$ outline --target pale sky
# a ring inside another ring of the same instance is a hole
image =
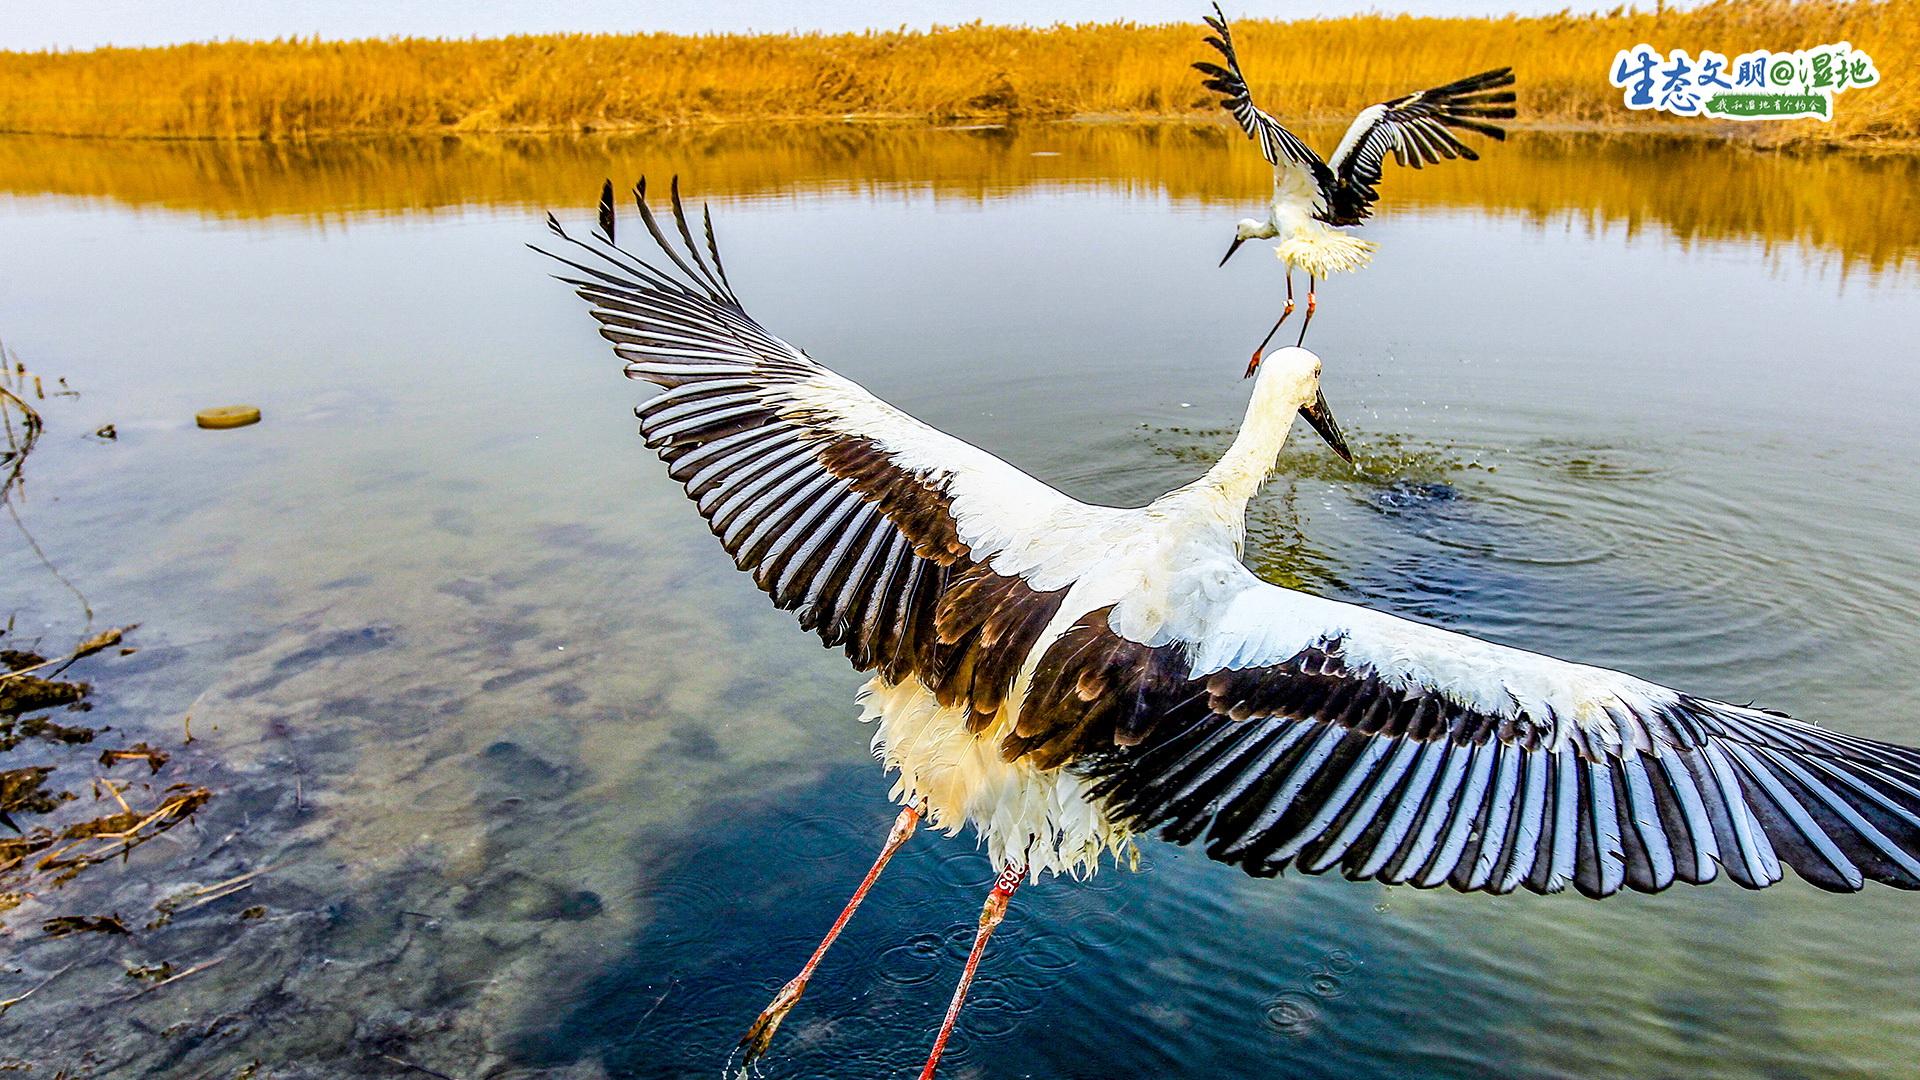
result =
[[[803,4],[773,0],[283,0],[0,0],[0,50],[27,50],[319,35],[331,39],[404,35],[458,37],[558,31],[730,31],[843,30],[956,23],[978,19],[997,24],[1047,24],[1125,19],[1148,23],[1195,21],[1208,7],[1206,0],[917,0],[881,4],[870,0],[820,0]],[[1246,0],[1222,3],[1229,16],[1291,18],[1382,10],[1430,14],[1546,13],[1568,7],[1567,0]],[[1599,6],[1574,2],[1575,9]]]

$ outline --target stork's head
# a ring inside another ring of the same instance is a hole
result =
[[[1300,347],[1287,347],[1266,356],[1259,365],[1253,396],[1253,410],[1288,425],[1295,414],[1304,419],[1348,465],[1353,463],[1352,455],[1321,391],[1320,382],[1322,361],[1315,353]]]
[[[1235,237],[1219,265],[1224,266],[1245,240],[1271,237],[1276,234],[1270,223],[1256,219],[1242,219],[1236,224]]]

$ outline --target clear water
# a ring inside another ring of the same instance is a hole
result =
[[[0,139],[0,335],[34,368],[82,391],[44,404],[51,430],[31,463],[22,521],[106,623],[141,622],[135,655],[88,660],[100,722],[176,753],[156,784],[188,779],[218,792],[195,825],[7,914],[0,1000],[45,983],[0,1019],[0,1058],[97,1075],[391,1075],[611,1077],[714,1075],[754,1013],[799,964],[868,863],[893,813],[849,701],[860,679],[739,576],[632,431],[643,387],[624,381],[576,301],[527,250],[546,207],[583,222],[602,175],[678,172],[713,204],[735,283],[761,321],[888,399],[1084,498],[1137,504],[1184,480],[1225,443],[1245,401],[1244,356],[1275,313],[1281,274],[1264,254],[1213,265],[1264,189],[1250,150],[1208,128],[1047,127],[1008,132],[735,130],[626,141],[368,144],[301,149]],[[1326,286],[1310,342],[1326,359],[1327,393],[1365,465],[1355,476],[1303,441],[1259,504],[1252,558],[1270,578],[1880,737],[1920,743],[1920,368],[1920,219],[1911,160],[1769,158],[1714,143],[1601,140],[1530,134],[1475,165],[1388,178],[1375,267]],[[1022,889],[987,959],[943,1076],[1904,1076],[1920,1053],[1920,898],[1886,889],[1832,897],[1793,881],[1759,894],[1726,884],[1610,899],[1463,896],[1297,876],[1262,882],[1156,841],[1140,871]],[[768,1076],[911,1075],[927,1052],[992,871],[967,837],[920,836],[894,862],[779,1036]],[[80,606],[3,521],[0,574],[16,640],[79,636]],[[249,888],[143,931],[161,899],[265,867]],[[134,935],[46,938],[41,918],[119,911]],[[231,433],[195,430],[194,409],[238,400],[262,406],[265,423]],[[140,996],[126,966],[219,963]],[[91,765],[60,774],[84,793]]]

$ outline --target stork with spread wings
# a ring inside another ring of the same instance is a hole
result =
[[[1330,158],[1324,160],[1252,99],[1225,16],[1216,3],[1205,41],[1221,54],[1226,66],[1204,61],[1192,65],[1208,77],[1203,85],[1220,95],[1221,104],[1260,147],[1274,171],[1274,190],[1266,219],[1241,219],[1222,265],[1249,239],[1277,239],[1276,253],[1287,268],[1285,305],[1279,318],[1253,353],[1246,374],[1253,375],[1269,342],[1295,308],[1291,273],[1296,265],[1309,273],[1306,309],[1297,344],[1302,343],[1316,306],[1315,289],[1318,278],[1362,268],[1371,260],[1375,245],[1342,230],[1365,222],[1372,212],[1388,153],[1400,164],[1417,168],[1446,159],[1478,160],[1478,154],[1449,129],[1466,130],[1504,141],[1505,130],[1491,121],[1516,117],[1513,69],[1502,67],[1367,107],[1357,115]]]

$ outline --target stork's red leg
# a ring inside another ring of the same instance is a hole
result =
[[[1254,374],[1262,358],[1265,349],[1286,319],[1295,309],[1291,279],[1291,266],[1286,269],[1286,297],[1283,311],[1252,355],[1245,376],[1250,377]]]
[[[928,1060],[921,1074],[921,1080],[933,1080],[940,1057],[953,1030],[989,938],[1004,917],[1009,899],[1027,874],[1027,867],[1009,864],[1003,869],[987,897],[980,917],[975,940],[954,995]]]
[[[802,995],[816,968],[897,849],[915,832],[921,813],[919,807],[910,805],[901,810],[878,857],[800,972],[780,989],[770,1004],[759,1015],[738,1045],[745,1052],[740,1064],[743,1069],[765,1052],[780,1024]]]
[[[1315,285],[1315,278],[1310,273],[1306,309],[1299,337],[1296,343],[1297,347],[1303,344],[1306,331],[1316,308]]]

